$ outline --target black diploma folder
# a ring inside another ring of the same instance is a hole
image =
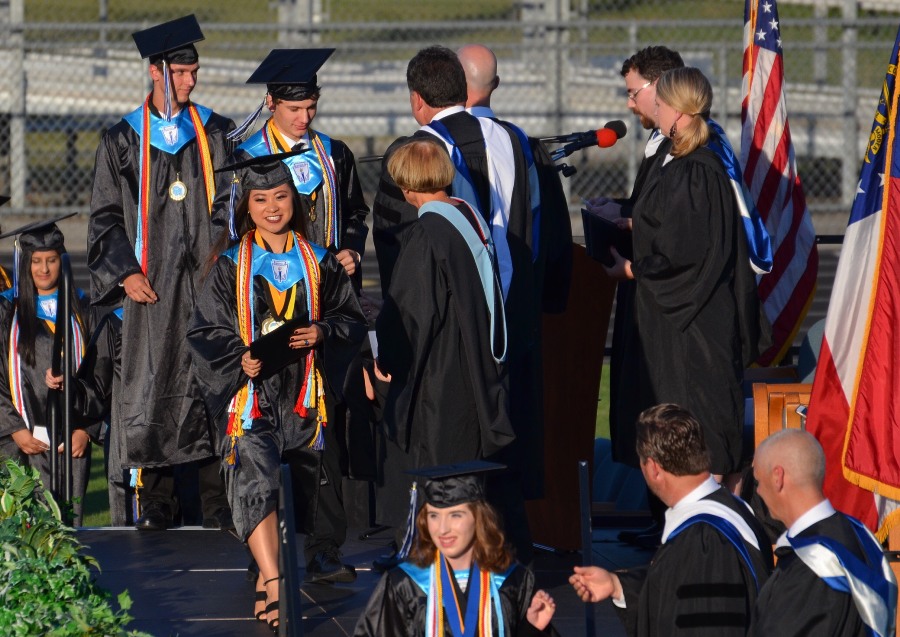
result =
[[[258,338],[251,343],[250,348],[251,355],[255,358],[262,361],[262,368],[259,375],[255,380],[260,380],[270,377],[286,366],[299,360],[307,354],[309,348],[294,349],[289,346],[290,339],[296,329],[308,326],[309,322],[304,317],[289,320],[274,330]]]
[[[584,230],[586,253],[595,260],[607,267],[613,266],[615,261],[610,251],[610,247],[615,247],[618,253],[627,259],[631,258],[631,235],[629,231],[620,229],[615,223],[582,207],[581,211]]]

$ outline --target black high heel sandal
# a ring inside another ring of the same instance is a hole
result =
[[[268,627],[272,630],[274,634],[278,634],[279,630],[280,617],[272,620],[268,620],[268,614],[274,610],[278,610],[279,600],[268,603],[265,608],[265,612],[267,616],[266,620]],[[274,578],[271,578],[263,582],[264,586],[273,581],[279,580],[279,576]],[[264,599],[268,599],[267,595]]]

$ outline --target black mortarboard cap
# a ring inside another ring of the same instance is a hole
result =
[[[300,101],[308,99],[317,94],[321,88],[317,85],[317,72],[336,49],[330,48],[320,49],[273,49],[246,82],[250,84],[266,84],[269,95],[275,98],[290,101]]]
[[[437,508],[445,508],[476,501],[484,500],[483,478],[485,474],[506,469],[505,465],[481,460],[465,462],[419,469],[407,472],[426,480],[422,492],[426,502]]]
[[[10,231],[0,234],[0,240],[11,236],[20,235],[15,243],[15,266],[13,276],[13,294],[18,299],[19,272],[20,264],[24,263],[21,255],[46,250],[55,250],[61,253],[65,253],[64,236],[55,223],[76,215],[72,212],[49,219],[40,220],[25,225]]]
[[[228,165],[216,170],[216,172],[236,172],[243,191],[252,189],[259,190],[269,190],[286,183],[294,184],[290,170],[283,160],[305,152],[305,149],[289,152],[255,157]]]
[[[35,250],[47,250],[64,249],[63,236],[56,225],[60,221],[71,217],[78,213],[72,212],[49,219],[44,219],[29,223],[10,231],[0,234],[0,239],[20,235],[19,243],[22,249]]]
[[[150,63],[154,64],[164,59],[167,63],[184,64],[192,64],[198,61],[198,54],[193,44],[204,39],[201,29],[195,15],[191,14],[132,34],[133,38],[142,58],[149,58]]]

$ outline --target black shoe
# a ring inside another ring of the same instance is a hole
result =
[[[307,564],[304,582],[309,583],[353,583],[357,577],[355,569],[352,565],[341,563],[339,553],[335,551],[324,551],[316,554]]]
[[[166,530],[170,524],[170,514],[163,506],[151,503],[147,505],[142,514],[135,523],[135,527],[140,530]]]
[[[617,537],[619,541],[633,545],[640,546],[638,537],[647,536],[654,536],[661,537],[662,529],[660,525],[654,521],[650,526],[643,529],[631,531],[623,531],[619,533]]]
[[[390,554],[381,556],[377,558],[373,561],[373,569],[379,573],[383,573],[397,566],[401,561],[396,551],[395,551]]]
[[[209,517],[204,517],[202,524],[202,528],[206,529],[221,530],[231,530],[235,528],[230,510],[228,507],[221,507]]]

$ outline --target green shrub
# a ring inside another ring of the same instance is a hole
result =
[[[59,509],[51,497],[45,493],[36,470],[8,460],[0,463],[0,631],[3,635],[16,636],[45,635],[57,637],[91,635],[141,635],[125,628],[132,618],[128,613],[132,603],[126,591],[115,600],[119,610],[114,610],[109,594],[96,586],[91,576],[91,566],[97,567],[95,559],[82,553],[83,546],[76,540],[74,531],[61,522]]]

